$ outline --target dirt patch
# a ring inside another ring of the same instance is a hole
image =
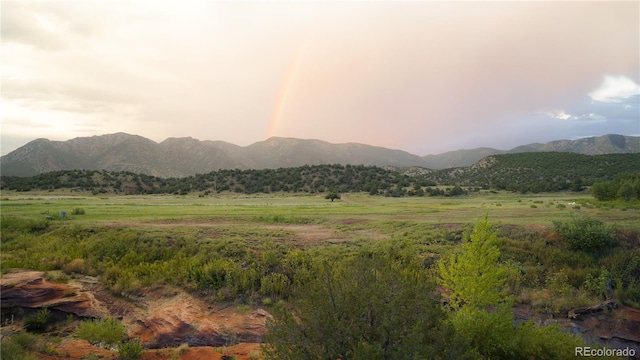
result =
[[[338,220],[338,224],[345,225],[349,225],[360,224],[370,222],[370,220],[366,219],[360,219],[351,218],[347,219],[343,219],[339,221]]]
[[[260,353],[260,344],[250,343],[242,343],[228,347],[182,347],[159,349],[147,349],[141,358],[143,360],[164,360],[168,359],[193,360],[222,360],[224,355],[231,356],[237,360],[250,360],[256,358]],[[92,345],[84,340],[65,340],[54,349],[58,352],[54,355],[48,354],[38,354],[38,359],[43,360],[78,359],[86,358],[91,355],[96,356],[103,360],[114,360],[118,358],[118,351],[112,351]]]
[[[94,354],[104,360],[117,359],[117,353],[109,350],[92,345],[85,340],[77,340],[73,339],[63,341],[60,345],[56,347],[57,355],[53,355],[39,354],[39,359],[44,360],[57,360],[62,358],[71,359],[81,359],[91,354]]]
[[[151,348],[174,347],[184,343],[190,346],[229,346],[239,342],[261,343],[266,330],[265,323],[270,314],[262,309],[247,309],[239,312],[233,304],[210,304],[189,294],[177,289],[169,291],[165,288],[156,287],[144,292],[144,315],[134,319],[123,319],[123,322],[130,324],[130,336],[139,338],[146,347]]]
[[[338,237],[333,229],[327,227],[322,225],[310,224],[303,225],[263,225],[261,228],[272,230],[280,230],[289,233],[286,237],[286,242],[290,245],[300,248],[305,248],[307,247],[321,245],[328,242],[338,240]]]
[[[165,360],[172,357],[176,357],[181,360],[222,360],[224,355],[231,356],[237,360],[251,360],[260,354],[260,344],[242,343],[229,347],[218,348],[210,347],[193,347],[181,349],[180,348],[170,349],[149,350],[142,356],[141,360]]]

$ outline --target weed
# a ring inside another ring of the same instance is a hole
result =
[[[249,359],[254,360],[259,360],[260,358],[260,352],[256,350],[250,350],[249,355]]]
[[[185,343],[182,343],[177,349],[178,354],[180,355],[184,355],[190,348],[189,344]]]
[[[93,353],[89,353],[91,354],[87,354],[82,357],[81,360],[98,360],[103,358],[105,356]]]
[[[266,306],[269,306],[273,304],[273,299],[270,297],[264,297],[263,299],[262,297],[261,303]]]
[[[238,305],[236,308],[236,311],[240,314],[248,314],[251,312],[251,308],[249,305],[243,304],[242,305]]]

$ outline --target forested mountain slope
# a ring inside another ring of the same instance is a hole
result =
[[[465,193],[457,189],[453,192],[452,186],[480,189],[504,189],[512,191],[529,192],[557,191],[570,189],[578,190],[597,181],[610,180],[620,173],[640,172],[640,154],[628,154],[586,155],[553,152],[549,153],[532,153],[506,154],[490,156],[469,167],[454,168],[435,171],[417,168],[387,168],[359,165],[320,165],[258,170],[222,170],[180,178],[164,178],[123,171],[118,172],[90,170],[57,171],[26,178],[20,177],[3,176],[0,182],[3,190],[51,190],[64,188],[99,193],[148,194],[159,193],[182,194],[198,192],[204,196],[220,192],[253,193],[288,192],[363,192],[393,196],[458,195]],[[449,190],[435,188],[446,184]]]

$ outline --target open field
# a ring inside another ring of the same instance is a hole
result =
[[[281,222],[322,223],[343,222],[347,218],[371,221],[400,220],[431,224],[467,224],[487,214],[493,222],[506,224],[539,226],[550,225],[551,221],[564,219],[576,213],[587,214],[608,221],[638,227],[638,210],[628,209],[624,207],[613,208],[599,205],[589,194],[565,193],[533,194],[491,193],[487,192],[461,197],[424,197],[400,198],[373,196],[362,194],[345,194],[341,200],[330,202],[320,195],[268,195],[247,196],[231,195],[210,197],[159,195],[102,197],[68,192],[18,193],[4,191],[0,202],[2,214],[33,218],[49,215],[57,216],[61,210],[67,212],[67,221],[82,224],[124,224],[132,222],[159,223],[171,221],[190,222],[204,222],[218,220],[241,222],[260,222],[261,217],[282,216]],[[87,214],[80,216],[71,215],[73,208],[83,208]]]

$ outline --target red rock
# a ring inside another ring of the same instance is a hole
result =
[[[32,271],[21,272],[5,274],[0,280],[0,300],[2,309],[19,308],[47,308],[61,311],[83,317],[99,317],[104,315],[104,311],[100,309],[97,302],[89,292],[79,292],[79,290],[67,284],[51,282],[44,278],[44,272]]]

